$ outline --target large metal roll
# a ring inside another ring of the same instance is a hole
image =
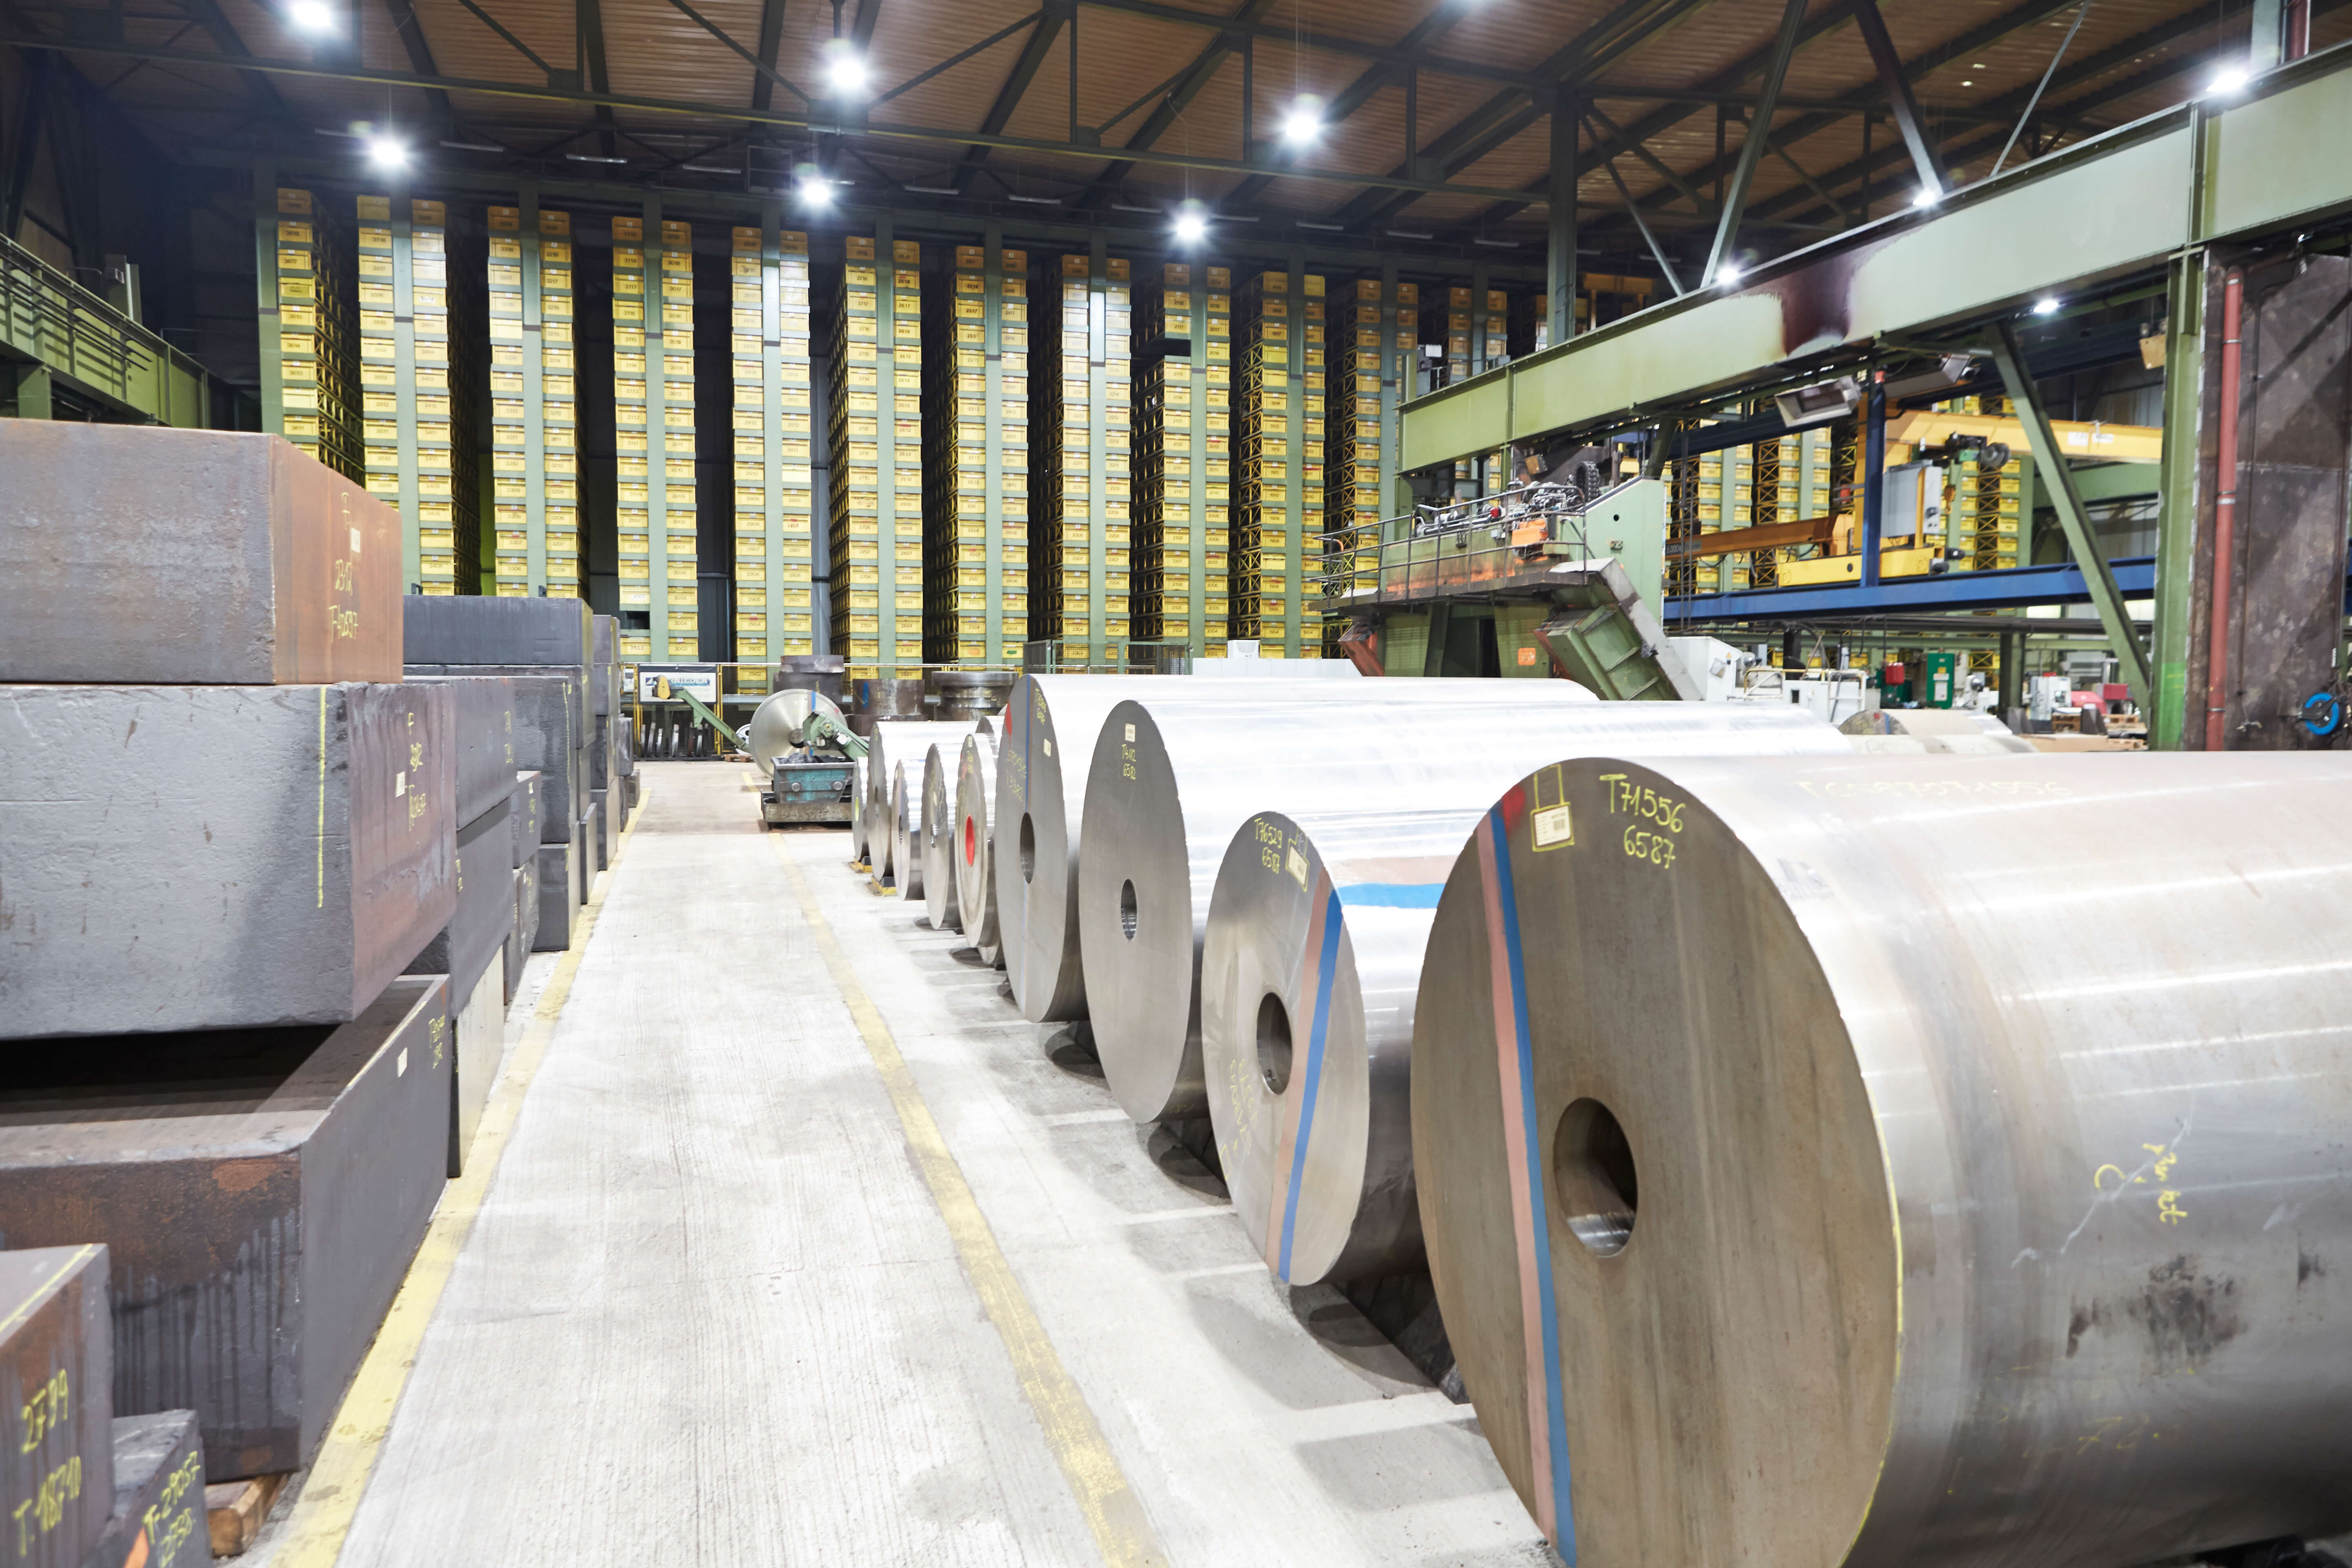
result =
[[[876,722],[868,738],[868,819],[869,861],[877,853],[887,859],[891,854],[890,837],[894,817],[890,794],[897,763],[904,760],[912,763],[914,807],[920,812],[923,757],[930,745],[945,741],[958,742],[973,729],[970,721],[950,723],[919,720],[887,720]],[[878,861],[875,867],[877,879],[883,870]],[[894,876],[900,862],[891,861]]]
[[[812,717],[822,714],[837,725],[843,721],[840,709],[831,699],[814,689],[798,688],[778,690],[768,697],[758,706],[746,728],[745,745],[756,766],[770,769],[777,759],[807,744],[807,725]]]
[[[1000,956],[1001,942],[992,855],[993,845],[993,809],[997,749],[993,725],[983,722],[963,743],[957,775],[951,858],[965,931],[983,962],[993,965]]]
[[[884,885],[893,888],[901,899],[919,896],[920,866],[911,852],[919,810],[919,772],[910,788],[908,762],[900,761],[890,763],[889,804],[887,809],[888,842],[887,859],[877,874]]]
[[[1584,1568],[1675,1563],[1821,1568],[1843,1563],[2120,1568],[2235,1543],[2352,1529],[2352,755],[2159,754],[1568,763],[1534,772],[1486,814],[1447,879],[1424,957],[1410,1077],[1420,1205],[1442,1313],[1485,1435],[1543,1530]]]
[[[1412,688],[1372,700],[1319,693],[1309,702],[1240,696],[1215,707],[1121,704],[1108,717],[1092,760],[1084,833],[1105,848],[1080,868],[1078,928],[1086,971],[1100,998],[1090,1016],[1108,1086],[1123,1109],[1140,1122],[1198,1114],[1208,1109],[1201,1045],[1201,959],[1213,885],[1236,828],[1261,809],[1294,813],[1391,808],[1476,808],[1539,761],[1605,750],[1852,753],[1843,736],[1795,707],[1663,702],[1601,703],[1567,681],[1363,680],[1361,688]]]
[[[918,839],[920,846],[921,893],[929,924],[936,930],[961,931],[962,921],[950,847],[953,839],[953,774],[961,753],[959,742],[934,743],[926,752]]]
[[[852,864],[867,862],[870,855],[868,830],[871,818],[869,781],[869,761],[866,756],[853,759],[853,784],[851,799]]]

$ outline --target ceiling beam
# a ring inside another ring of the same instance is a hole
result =
[[[1753,178],[1770,137],[1770,126],[1776,111],[1776,99],[1805,21],[1808,0],[1785,0],[1784,16],[1772,59],[1765,70],[1757,110],[1742,145],[1718,217],[1716,236],[1698,282],[1701,289],[1711,286],[1730,257]]]
[[[1230,47],[1247,37],[1366,59],[1396,68],[1413,67],[1425,72],[1514,86],[1525,90],[1540,90],[1545,84],[1539,77],[1456,57],[1412,54],[1402,45],[1376,45],[1353,37],[1318,33],[1282,22],[1260,20],[1266,7],[1257,7],[1246,17],[1177,7],[1150,0],[1074,0],[1089,7],[1218,32],[1228,37]]]
[[[1370,66],[1333,99],[1324,117],[1328,124],[1340,124],[1352,117],[1381,88],[1402,84],[1414,67],[1383,62]],[[1427,47],[1481,5],[1483,0],[1440,0],[1436,7],[1397,42],[1397,52],[1409,54]],[[1232,205],[1254,201],[1272,182],[1272,176],[1253,176],[1226,195],[1223,205]]]
[[[412,0],[383,0],[384,8],[414,68],[420,75],[437,76],[438,70]],[[449,94],[441,89],[427,89],[425,94],[432,109],[438,134],[445,139],[456,139],[457,119]]]
[[[1922,189],[1939,199],[1949,187],[1950,178],[1937,153],[1911,83],[1911,77],[1896,50],[1875,0],[1848,0],[1901,139],[1913,158]]]
[[[1538,71],[1550,87],[1584,90],[1595,79],[1638,50],[1642,45],[1695,14],[1707,0],[1625,0],[1606,17],[1544,61]],[[1550,100],[1545,95],[1505,93],[1496,95],[1413,153],[1403,168],[1409,171],[1423,169],[1433,162],[1448,168],[1466,167],[1542,117]],[[1383,224],[1411,203],[1373,196],[1368,190],[1342,207],[1337,219],[1350,227]]]
[[[1049,5],[1030,36],[979,127],[984,135],[1001,135],[1045,60],[1063,26],[1064,16]],[[967,191],[992,151],[987,145],[971,145],[950,180],[960,194]]]
[[[775,69],[788,0],[762,0],[751,100],[755,109],[765,110],[772,107],[774,81],[771,72]]]
[[[1215,76],[1228,57],[1244,47],[1244,34],[1255,36],[1256,19],[1274,7],[1275,0],[1244,0],[1228,19],[1234,30],[1221,32],[1195,58],[1191,68],[1158,103],[1122,146],[1122,153],[1151,150],[1160,137],[1177,124],[1183,111]],[[1136,159],[1119,159],[1103,168],[1078,200],[1080,208],[1095,208],[1110,200],[1136,165]],[[1253,149],[1245,144],[1240,149],[1243,163],[1253,162]],[[1244,128],[1251,122],[1250,106],[1244,105],[1241,120]]]
[[[599,96],[610,93],[600,0],[574,0],[575,27],[575,58],[587,90]],[[610,103],[601,103],[596,106],[594,120],[602,154],[608,157],[615,155],[614,122]]]
[[[188,15],[205,28],[223,55],[239,58],[254,58],[215,0],[180,0]],[[260,75],[248,76],[248,89],[260,108],[290,122],[295,122],[293,113],[272,82]]]
[[[2074,8],[2081,0],[2027,0],[2022,4],[1904,63],[1905,74],[1915,79]],[[1637,120],[1616,143],[1601,151],[1610,155],[1649,142],[1690,117],[1691,110],[1671,106]],[[1774,129],[1780,145],[1790,146],[1853,112],[1853,109],[1817,113]],[[1727,69],[1706,84],[1708,90],[1734,91],[1769,59],[1765,50]],[[1801,49],[1852,19],[1844,6],[1831,6],[1808,23],[1800,41]],[[1503,204],[1479,216],[1478,227],[1499,223],[1539,199],[1545,183],[1540,179],[1528,187],[1527,200]],[[1684,175],[1689,184],[1703,184],[1728,172],[1732,158],[1711,161]],[[1639,202],[1654,214],[1679,192],[1661,186],[1641,195]],[[1761,219],[1774,215],[1782,198],[1776,196],[1758,203],[1751,218]],[[1617,220],[1613,213],[1598,221],[1604,227]],[[1833,175],[1823,175],[1823,182],[1837,189]],[[1979,114],[1992,114],[1991,106],[1981,106]],[[1855,109],[1875,106],[1857,101]]]

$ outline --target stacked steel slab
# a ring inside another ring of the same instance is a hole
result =
[[[401,519],[355,483],[271,436],[6,421],[0,435],[12,501],[0,521],[0,700],[12,742],[0,751],[0,797],[12,803],[0,856],[14,933],[0,1008],[12,1089],[0,1116],[0,1236],[15,1247],[84,1247],[110,1273],[114,1407],[79,1405],[103,1437],[109,1418],[194,1406],[213,1479],[292,1469],[314,1448],[422,1234],[452,1155],[453,1081],[447,979],[402,973],[460,925],[457,846],[463,736],[452,692],[402,680]],[[103,1517],[116,1489],[84,1447],[84,1495]],[[151,1431],[165,1459],[184,1445]]]
[[[969,246],[956,247],[950,288],[933,290],[925,300],[925,658],[931,664],[1018,665],[1028,635],[1031,447],[1027,257],[1024,251]]]
[[[488,591],[501,596],[581,595],[585,592],[580,547],[577,363],[574,333],[574,266],[569,213],[539,209],[528,203],[522,207],[491,206],[487,264],[495,523],[495,567]]]
[[[844,270],[829,312],[836,340],[829,386],[833,651],[846,655],[851,676],[910,679],[919,675],[923,658],[922,383],[919,245],[852,235],[846,239]]]
[[[1144,335],[1159,340],[1136,377],[1135,514],[1130,598],[1133,635],[1138,641],[1181,645],[1196,654],[1221,656],[1227,637],[1231,465],[1232,303],[1229,268],[1167,263],[1159,288],[1147,292],[1138,311]]]

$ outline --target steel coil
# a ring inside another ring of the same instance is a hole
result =
[[[2161,754],[1566,763],[1539,770],[1499,797],[1454,863],[1435,913],[1417,996],[1410,1089],[1420,1205],[1441,1310],[1485,1435],[1546,1533],[1584,1568],[1654,1563],[2016,1565],[2112,1568],[2352,1523],[2352,756]]]
[[[870,814],[868,808],[868,760],[863,756],[852,760],[853,779],[851,804],[852,865],[866,863],[869,858],[868,826]]]
[[[950,847],[952,841],[952,778],[957,762],[950,760],[950,750],[960,761],[961,746],[953,742],[932,744],[925,756],[921,810],[918,830],[922,882],[920,887],[928,921],[934,930],[961,931],[962,922]]]
[[[945,741],[958,742],[973,729],[970,721],[949,723],[918,720],[890,720],[875,722],[868,739],[868,821],[869,861],[877,854],[888,860],[894,848],[890,842],[894,816],[890,794],[897,763],[907,760],[912,763],[913,807],[920,812],[923,757],[930,745]],[[890,871],[895,878],[900,861],[890,860]],[[876,877],[882,875],[882,865],[876,863]]]
[[[1595,748],[1676,751],[1696,740],[1708,751],[1852,752],[1835,730],[1795,707],[1665,702],[1601,703],[1568,682],[1396,680],[1405,690],[1375,701],[1319,694],[1311,702],[1245,700],[1171,710],[1125,702],[1109,716],[1093,757],[1084,832],[1105,849],[1080,868],[1078,928],[1086,973],[1102,994],[1091,1021],[1108,1086],[1123,1109],[1140,1122],[1198,1114],[1208,1109],[1201,1045],[1201,958],[1213,889],[1234,831],[1255,812],[1477,807],[1537,763]]]
[[[1001,947],[992,864],[994,786],[996,775],[996,744],[993,728],[984,724],[964,742],[957,774],[955,823],[952,858],[960,908],[964,911],[965,931],[983,962],[992,965],[998,961]]]
[[[744,746],[757,766],[767,771],[781,757],[805,745],[808,721],[820,713],[838,726],[842,721],[841,710],[832,700],[811,689],[793,688],[776,691],[761,701],[745,728]]]

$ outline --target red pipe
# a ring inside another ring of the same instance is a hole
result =
[[[2221,407],[2219,413],[2218,482],[2204,750],[2217,752],[2225,749],[2225,723],[2239,462],[2238,458],[2242,363],[2242,271],[2232,268],[2224,278]]]

